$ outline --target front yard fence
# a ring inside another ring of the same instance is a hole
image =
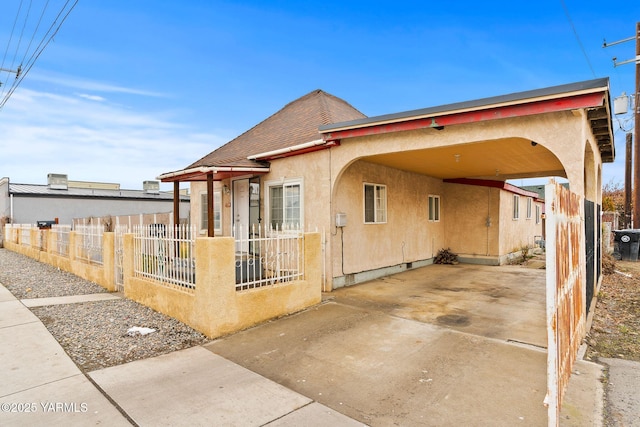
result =
[[[20,232],[20,241],[22,245],[27,246],[32,246],[31,235],[31,230],[37,228],[33,225],[29,224],[20,224],[18,225]]]
[[[53,252],[59,255],[67,257],[69,254],[69,237],[71,230],[71,225],[61,224],[53,224],[51,230],[54,237],[55,245],[52,249]]]
[[[197,227],[155,224],[135,227],[131,231],[128,226],[117,227],[112,231],[106,231],[103,225],[54,226],[50,229],[40,229],[34,225],[6,224],[4,247],[101,285],[109,291],[120,291],[127,297],[177,319],[213,338],[235,332],[267,320],[295,312],[321,302],[322,278],[322,252],[321,235],[317,232],[305,233],[299,228],[268,228],[234,229],[234,236],[197,237]]]
[[[76,235],[76,258],[77,258],[86,262],[102,265],[103,261],[103,233],[106,231],[104,225],[98,224],[93,225],[79,225],[75,227]]]
[[[263,226],[255,226],[245,227],[236,226],[233,231],[236,242],[236,255],[235,259],[236,277],[236,290],[239,291],[304,279],[304,261],[303,230],[298,226],[283,226],[275,227],[267,225]]]
[[[175,226],[167,226],[163,224],[151,224],[153,225],[134,226],[133,232],[134,236],[134,276],[152,279],[164,285],[189,292],[195,289],[195,247],[196,227],[192,226],[181,225]]]

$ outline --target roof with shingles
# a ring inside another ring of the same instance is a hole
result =
[[[280,110],[263,121],[229,142],[190,165],[186,169],[201,167],[229,166],[236,167],[248,167],[263,166],[263,163],[247,159],[248,156],[287,148],[320,139],[319,126],[337,122],[348,121],[367,117],[345,101],[321,90],[317,89],[287,104]]]

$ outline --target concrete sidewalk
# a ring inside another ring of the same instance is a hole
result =
[[[356,426],[362,424],[210,352],[200,347],[193,348],[92,372],[87,375],[81,372],[36,316],[25,305],[39,305],[45,301],[19,301],[0,284],[0,365],[3,371],[0,387],[0,425],[7,426],[19,425],[78,426],[94,425],[121,426],[197,425],[272,426]],[[55,304],[81,302],[84,298],[73,296],[52,299],[46,303]],[[96,296],[88,295],[87,300],[95,300]]]
[[[127,419],[83,374],[36,316],[23,304],[14,297],[4,286],[0,286],[0,365],[3,371],[0,387],[0,425],[79,425],[100,424],[112,426],[127,426],[132,425]]]
[[[607,386],[607,412],[608,420],[611,426],[640,427],[640,362],[608,358],[601,358],[600,361],[608,366],[609,372]]]

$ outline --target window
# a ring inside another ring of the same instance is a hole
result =
[[[428,206],[429,210],[428,217],[428,221],[439,222],[440,218],[440,196],[434,195],[428,195]]]
[[[364,223],[386,223],[386,185],[364,184]]]
[[[221,233],[222,228],[221,225],[221,203],[222,196],[220,191],[214,191],[214,231]],[[203,193],[201,196],[201,229],[208,230],[208,201],[207,194]]]
[[[513,218],[514,220],[518,220],[519,218],[519,206],[520,200],[519,202],[520,197],[518,195],[514,195],[513,198]]]
[[[293,181],[288,183],[278,184],[271,184],[267,183],[269,198],[269,218],[271,226],[280,228],[284,225],[302,225],[302,186],[300,181]]]
[[[532,217],[532,206],[533,200],[531,197],[527,197],[527,209],[526,214],[527,214],[526,218],[529,219],[533,218]]]
[[[539,224],[541,220],[541,208],[539,204],[536,204],[536,216],[535,218],[536,224]]]

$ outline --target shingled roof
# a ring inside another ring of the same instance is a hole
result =
[[[291,102],[274,114],[234,139],[185,168],[190,169],[198,167],[247,167],[264,166],[264,164],[247,158],[262,153],[293,147],[297,145],[320,139],[319,126],[337,122],[359,119],[367,117],[345,101],[321,90],[317,89]]]

